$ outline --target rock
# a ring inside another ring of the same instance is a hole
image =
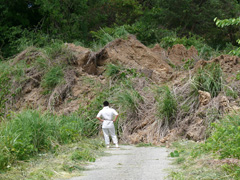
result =
[[[211,98],[211,96],[209,92],[199,90],[198,92],[199,94],[199,98],[200,106],[204,106],[208,104],[210,102]]]

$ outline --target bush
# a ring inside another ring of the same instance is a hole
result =
[[[198,94],[198,90],[206,91],[210,93],[212,97],[215,97],[221,92],[222,88],[222,82],[223,84],[222,75],[222,70],[220,65],[216,63],[210,63],[212,64],[208,64],[204,67],[199,69],[196,74],[193,81],[194,88],[196,92],[196,94]]]
[[[236,158],[240,159],[240,114],[239,112],[233,115],[229,115],[224,118],[219,122],[217,123],[213,123],[212,125],[214,128],[212,135],[208,138],[206,142],[203,146],[206,151],[208,151],[219,152],[220,156],[220,158]]]

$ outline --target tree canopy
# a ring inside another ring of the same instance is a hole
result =
[[[138,39],[147,45],[158,42],[161,38],[174,32],[180,37],[189,36],[189,33],[198,35],[204,38],[209,45],[213,46],[223,46],[228,42],[236,45],[236,40],[239,36],[239,27],[231,26],[222,29],[217,27],[213,20],[216,16],[220,19],[238,18],[240,8],[239,1],[235,0],[230,1],[226,0],[203,0],[199,1],[195,0],[99,0],[62,0],[58,1],[48,0],[16,0],[12,1],[2,0],[0,6],[1,15],[0,22],[0,52],[2,56],[7,57],[14,55],[19,49],[19,44],[24,43],[31,38],[31,44],[40,46],[50,42],[53,38],[67,42],[75,42],[77,41],[89,46],[94,38],[92,32],[97,32],[103,28],[117,28],[121,26],[126,27],[127,31],[137,35]]]

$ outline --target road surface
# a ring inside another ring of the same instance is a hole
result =
[[[124,146],[120,146],[120,148],[111,148],[106,151],[109,155],[98,158],[95,163],[90,163],[86,168],[88,170],[83,172],[83,176],[72,178],[68,180],[164,180],[168,174],[168,171],[165,169],[170,169],[174,167],[171,164],[171,158],[168,157],[169,153],[167,149],[162,147],[146,147]]]

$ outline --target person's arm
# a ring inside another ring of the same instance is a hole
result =
[[[99,117],[95,117],[101,122],[105,121]]]
[[[116,115],[114,120],[112,121],[115,122],[116,121],[119,115]]]

